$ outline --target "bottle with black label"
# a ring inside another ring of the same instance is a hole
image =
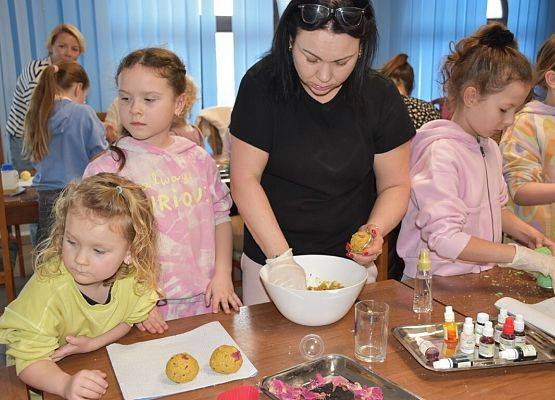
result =
[[[502,308],[501,307],[498,317],[497,324],[495,325],[494,336],[494,340],[496,344],[499,344],[499,341],[507,315],[507,310]]]
[[[507,349],[499,352],[499,357],[503,359],[517,361],[522,361],[535,359],[537,356],[537,351],[533,345],[519,345],[512,349]]]
[[[480,338],[482,335],[483,330],[485,323],[485,322],[489,320],[489,314],[482,312],[481,312],[477,314],[477,318],[475,326],[475,344],[478,348],[480,342]]]

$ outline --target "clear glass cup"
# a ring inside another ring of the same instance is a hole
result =
[[[387,347],[389,307],[386,303],[372,300],[363,300],[355,304],[355,356],[360,360],[366,362],[383,362],[386,357]]]

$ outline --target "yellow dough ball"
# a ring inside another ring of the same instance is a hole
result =
[[[197,375],[199,371],[199,366],[197,360],[189,354],[185,353],[178,353],[171,357],[168,361],[166,365],[166,373],[169,379],[177,383],[182,383],[192,381]]]
[[[243,361],[241,353],[238,349],[233,346],[227,345],[222,345],[213,351],[210,360],[210,367],[216,372],[223,374],[228,374],[233,373],[239,370],[242,365]]]
[[[20,179],[24,181],[27,181],[31,179],[31,177],[32,177],[30,172],[26,170],[25,170],[20,173]]]
[[[352,235],[350,242],[351,251],[357,253],[362,253],[367,246],[372,243],[372,237],[370,233],[365,231],[359,231]]]

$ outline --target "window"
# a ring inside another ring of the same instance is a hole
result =
[[[215,36],[216,54],[217,86],[217,102],[219,106],[233,106],[235,97],[234,59],[234,47],[232,27],[233,5],[233,0],[214,0],[214,13],[216,17],[216,32]]]
[[[500,22],[506,26],[508,19],[508,0],[487,0],[487,9],[486,13],[487,17],[487,23],[494,22]]]

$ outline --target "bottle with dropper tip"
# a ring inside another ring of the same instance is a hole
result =
[[[429,256],[429,251],[426,249],[421,249],[417,266],[417,270],[414,284],[413,309],[414,313],[427,313],[432,311],[432,306],[433,302],[432,295],[432,285],[431,264]]]

